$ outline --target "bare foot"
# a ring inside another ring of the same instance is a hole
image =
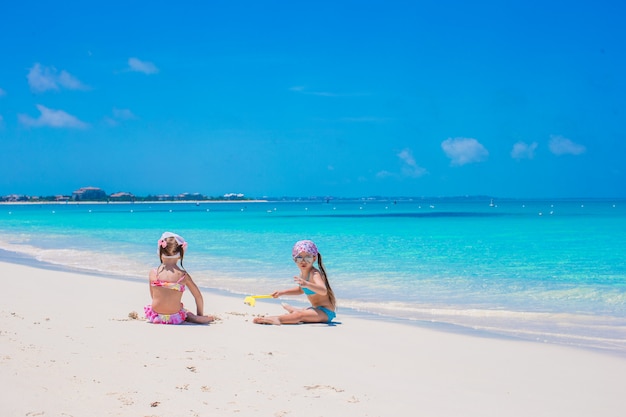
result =
[[[253,322],[257,324],[282,325],[278,317],[274,316],[268,316],[266,317],[258,317],[253,319]]]
[[[194,314],[188,313],[186,322],[187,321],[191,323],[202,324],[208,324],[214,321],[216,317],[212,316],[199,316]]]
[[[304,309],[302,309],[294,307],[288,304],[283,302],[281,305],[284,309],[290,313],[292,313],[296,311],[300,311]]]

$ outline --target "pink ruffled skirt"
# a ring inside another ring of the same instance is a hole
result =
[[[145,315],[148,321],[155,324],[179,324],[184,323],[187,317],[187,312],[183,307],[179,312],[172,314],[162,314],[158,313],[153,310],[151,305],[146,305],[144,308]]]

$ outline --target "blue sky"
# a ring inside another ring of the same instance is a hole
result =
[[[4,5],[0,18],[0,143],[3,155],[0,194],[65,195],[82,186],[97,186],[109,193],[128,191],[138,195],[192,192],[215,196],[233,192],[252,196],[437,196],[488,195],[498,197],[626,197],[626,30],[623,1],[552,2],[548,1],[303,1],[230,0],[49,2],[27,0]]]

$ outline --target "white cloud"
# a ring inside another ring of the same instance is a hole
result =
[[[158,73],[159,69],[151,62],[146,61],[142,61],[137,58],[132,57],[128,59],[129,70],[135,72],[141,72],[149,75]]]
[[[124,121],[136,119],[138,118],[133,114],[131,110],[127,109],[123,109],[113,108],[112,113],[112,117],[106,116],[104,118],[105,123],[111,126],[118,126],[120,123],[120,121]]]
[[[370,94],[365,92],[357,93],[339,93],[328,91],[311,90],[304,86],[294,86],[289,88],[290,91],[301,94],[308,95],[327,97],[358,97],[369,96]]]
[[[84,128],[88,127],[88,124],[81,121],[76,117],[65,112],[66,111],[50,109],[42,105],[36,105],[41,114],[39,118],[33,118],[27,115],[21,114],[18,115],[18,120],[24,125],[28,127],[42,127],[46,126],[58,128]]]
[[[412,154],[411,150],[406,148],[395,155],[401,160],[402,164],[400,173],[387,171],[388,170],[382,170],[376,173],[375,177],[381,179],[390,178],[400,179],[404,177],[418,178],[429,173],[425,168],[419,166],[416,162]]]
[[[113,116],[115,119],[122,120],[129,120],[136,119],[136,116],[128,109],[123,109],[113,108]]]
[[[121,121],[132,120],[138,118],[133,113],[133,112],[128,109],[120,109],[113,107],[113,117],[106,116],[103,120],[111,126],[115,126],[119,125]]]
[[[536,150],[538,146],[537,141],[530,144],[525,143],[520,141],[514,144],[511,153],[511,157],[515,159],[533,159]]]
[[[411,150],[405,149],[396,155],[403,161],[402,173],[406,176],[413,177],[420,177],[426,174],[427,170],[419,166],[416,162],[412,154]]]
[[[576,143],[560,135],[551,135],[551,138],[549,142],[549,148],[552,153],[556,155],[563,155],[567,154],[574,155],[578,155],[582,154],[586,152],[586,147],[582,145]]]
[[[360,117],[344,117],[340,119],[340,120],[344,122],[355,123],[380,123],[385,122],[389,120],[388,118],[376,117],[367,116],[364,116]]]
[[[31,91],[38,93],[44,92],[50,90],[58,91],[62,88],[73,90],[87,90],[89,87],[80,82],[79,80],[64,70],[59,72],[56,68],[43,66],[39,63],[35,63],[29,71],[27,78]]]
[[[450,138],[442,142],[441,146],[446,155],[451,159],[451,165],[456,166],[461,166],[470,163],[480,162],[486,160],[489,154],[486,148],[474,138]]]
[[[58,77],[58,83],[62,86],[68,89],[73,90],[83,90],[87,88],[76,78],[71,75],[66,71],[62,70]]]
[[[291,91],[303,94],[310,95],[329,97],[334,97],[338,96],[338,94],[330,92],[322,91],[311,91],[306,89],[306,87],[302,86],[295,86],[290,88],[290,92]]]

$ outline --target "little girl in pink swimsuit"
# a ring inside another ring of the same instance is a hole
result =
[[[144,307],[145,316],[149,322],[157,324],[180,324],[186,321],[199,324],[206,324],[213,321],[215,317],[204,315],[204,308],[203,297],[199,289],[182,265],[184,254],[188,243],[179,235],[169,232],[164,232],[158,242],[157,253],[161,262],[160,266],[151,270],[149,276],[149,285],[152,303]],[[182,297],[186,288],[188,288],[195,300],[197,314],[192,313],[183,308]]]

